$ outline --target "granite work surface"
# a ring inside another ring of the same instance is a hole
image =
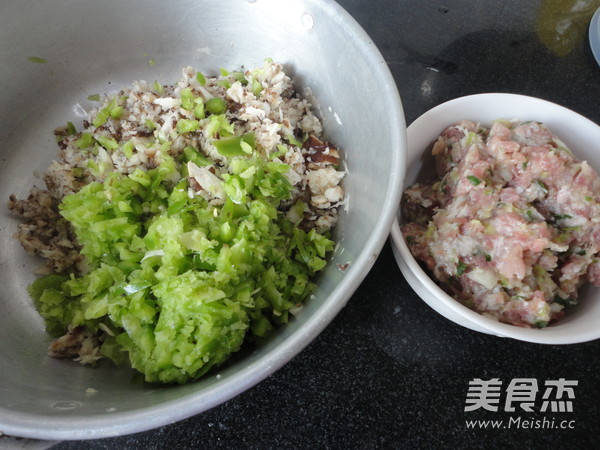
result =
[[[600,372],[598,368],[600,341],[568,346],[543,346],[494,337],[467,330],[441,317],[418,298],[401,275],[387,243],[372,270],[341,313],[318,338],[286,366],[255,387],[220,406],[187,420],[135,435],[89,441],[54,443],[53,450],[85,449],[182,448],[360,448],[469,447],[594,448],[600,435]],[[453,98],[481,92],[509,92],[535,96],[564,105],[600,124],[600,69],[593,58],[587,38],[584,16],[568,13],[569,5],[594,4],[599,0],[496,1],[484,0],[342,0],[338,1],[361,24],[382,52],[398,85],[408,124],[431,107]],[[499,411],[465,411],[469,381],[497,379],[503,383]],[[570,412],[540,412],[541,396],[546,381],[558,380],[577,381]],[[534,411],[505,411],[506,387],[519,378],[537,381],[540,389]],[[467,422],[493,420],[498,428],[480,423],[471,428]],[[561,25],[550,14],[562,6]]]

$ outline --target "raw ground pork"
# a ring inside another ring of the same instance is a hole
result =
[[[558,137],[541,123],[497,120],[489,130],[473,122],[464,120],[445,129],[432,147],[439,179],[431,184],[416,184],[405,191],[403,205],[406,222],[402,231],[412,253],[433,275],[442,288],[455,298],[472,309],[503,322],[526,327],[543,327],[561,318],[565,307],[577,303],[578,289],[586,280],[600,286],[600,266],[598,260],[600,243],[600,177],[585,161],[579,161]]]

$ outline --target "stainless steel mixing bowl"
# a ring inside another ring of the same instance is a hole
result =
[[[89,94],[113,92],[137,79],[174,83],[179,77],[181,68],[188,65],[212,74],[220,68],[257,67],[267,56],[283,64],[301,92],[310,87],[328,139],[343,149],[349,174],[344,182],[349,200],[334,236],[339,243],[327,270],[318,280],[318,290],[298,317],[253,351],[236,356],[231,363],[198,382],[180,386],[157,386],[132,382],[131,371],[103,365],[93,369],[68,361],[51,359],[45,356],[49,337],[25,290],[41,261],[28,256],[12,237],[17,224],[5,207],[0,211],[0,433],[46,439],[85,439],[131,433],[173,422],[206,410],[253,386],[286,363],[314,339],[342,308],[372,266],[387,237],[398,204],[405,159],[405,126],[400,99],[392,78],[378,50],[357,23],[335,2],[326,0],[180,0],[168,2],[157,0],[47,0],[4,0],[0,6],[0,96],[1,100],[0,143],[0,198],[6,200],[11,193],[24,198],[35,180],[34,171],[44,172],[57,151],[52,129],[69,121],[80,124],[84,113],[91,105]]]

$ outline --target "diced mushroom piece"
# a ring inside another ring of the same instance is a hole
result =
[[[330,188],[325,191],[324,195],[327,199],[329,202],[334,203],[340,202],[343,198],[344,194],[344,192],[340,186],[337,186]]]
[[[200,167],[190,161],[187,165],[189,177],[194,181],[191,184],[195,191],[214,204],[223,204],[226,196],[223,186],[222,180],[210,171],[209,167]]]
[[[99,353],[100,343],[97,335],[90,332],[83,327],[75,327],[69,326],[67,334],[53,341],[49,349],[49,356],[57,358],[70,358],[74,359],[82,364],[93,364],[103,356]]]
[[[309,188],[312,194],[317,195],[319,194],[324,195],[327,190],[338,185],[345,174],[344,172],[338,171],[331,167],[327,167],[316,170],[307,171],[306,176]]]
[[[323,163],[335,165],[339,165],[339,153],[337,149],[327,142],[323,142],[311,135],[304,143],[303,147],[307,152],[306,156],[307,162],[317,163],[318,164]]]

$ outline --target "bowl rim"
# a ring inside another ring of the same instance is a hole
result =
[[[391,231],[391,239],[394,252],[400,270],[419,297],[435,310],[450,320],[469,329],[501,337],[507,337],[523,341],[541,344],[572,344],[590,341],[600,338],[600,328],[585,330],[566,336],[555,333],[560,325],[539,329],[524,328],[499,322],[474,311],[455,300],[439,287],[425,271],[412,255],[402,235],[400,228],[400,210],[394,222]],[[558,104],[538,98],[521,94],[503,93],[494,92],[469,95],[452,99],[436,106],[420,116],[410,124],[407,130],[408,144],[407,154],[409,159],[407,166],[410,162],[411,136],[418,128],[431,127],[429,123],[434,116],[438,116],[442,111],[454,106],[484,101],[492,103],[502,100],[512,100],[529,102],[537,106],[556,109],[591,127],[595,127],[600,134],[600,126],[589,119],[574,111]],[[425,299],[421,293],[429,293],[429,298]],[[442,130],[433,129],[432,132],[439,134]],[[449,316],[443,313],[448,310]],[[436,137],[432,135],[432,142]]]
[[[589,29],[589,42],[592,53],[598,65],[600,66],[600,6],[594,14],[590,22]]]
[[[332,293],[305,323],[255,361],[208,387],[158,404],[121,412],[117,411],[104,415],[83,416],[65,415],[60,416],[21,412],[0,408],[0,432],[8,435],[40,439],[63,440],[76,440],[93,439],[123,435],[144,431],[179,421],[203,412],[220,404],[251,388],[275,372],[298,354],[323,331],[345,305],[371,269],[389,236],[389,231],[396,216],[406,164],[406,133],[405,118],[399,93],[393,77],[380,52],[372,40],[354,18],[333,0],[323,0],[318,3],[324,14],[341,22],[343,27],[356,38],[356,44],[366,60],[373,68],[372,75],[378,79],[379,84],[387,87],[385,99],[389,116],[395,121],[390,138],[392,143],[390,171],[380,217],[363,246],[363,250],[345,271],[344,276]]]

